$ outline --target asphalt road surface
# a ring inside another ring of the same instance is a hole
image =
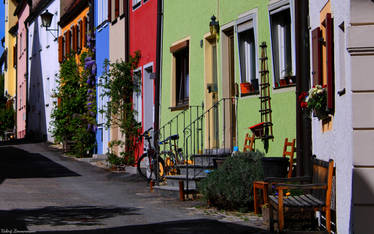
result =
[[[181,202],[172,197],[163,197],[156,193],[151,193],[143,180],[136,175],[124,173],[120,174],[113,173],[61,155],[61,153],[42,143],[40,144],[30,144],[8,145],[0,147],[0,233],[44,232],[71,233],[171,233],[175,234],[184,233],[265,233],[264,230],[238,223],[223,222],[213,217],[194,212],[192,208],[197,202]]]

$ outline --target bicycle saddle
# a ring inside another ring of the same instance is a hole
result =
[[[167,139],[174,140],[178,140],[179,139],[179,135],[177,134],[173,135],[172,135],[167,138]]]

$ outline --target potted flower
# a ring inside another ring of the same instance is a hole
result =
[[[243,94],[247,94],[251,93],[252,88],[253,90],[251,83],[247,82],[243,83],[241,83],[240,86],[242,95]]]
[[[302,109],[306,110],[308,114],[312,112],[313,113],[313,117],[317,117],[320,120],[328,118],[327,101],[327,93],[326,86],[317,85],[312,87],[309,91],[310,92],[303,92],[299,97],[299,102]]]

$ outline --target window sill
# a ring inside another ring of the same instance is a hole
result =
[[[296,83],[292,83],[294,84],[289,84],[276,87],[274,87],[274,90],[283,89],[284,88],[295,87],[296,85]]]
[[[185,104],[180,104],[176,106],[170,107],[168,108],[172,111],[176,111],[185,110],[189,108],[189,104],[187,103]]]
[[[252,91],[254,92],[246,93],[241,93],[240,97],[244,97],[258,95],[259,93],[259,91]]]

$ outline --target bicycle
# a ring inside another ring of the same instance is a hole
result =
[[[142,140],[143,136],[147,143],[147,148],[145,148],[145,153],[142,154],[139,158],[137,162],[137,170],[139,174],[147,180],[149,181],[151,180],[155,180],[162,181],[164,177],[165,173],[165,165],[164,161],[159,155],[156,150],[152,147],[151,141],[152,137],[151,138],[150,132],[153,128],[151,127],[138,137]],[[142,170],[142,168],[145,168],[145,171]],[[157,176],[156,172],[157,170],[158,174]],[[158,161],[158,166],[157,164]]]
[[[176,135],[172,135],[168,137],[164,140],[159,143],[161,145],[169,145],[169,150],[165,150],[160,153],[160,157],[164,160],[165,166],[165,174],[168,175],[174,175],[179,174],[179,171],[177,167],[178,164],[184,164],[185,160],[184,158],[182,149],[177,147],[177,140],[179,139],[179,135],[177,133]]]

